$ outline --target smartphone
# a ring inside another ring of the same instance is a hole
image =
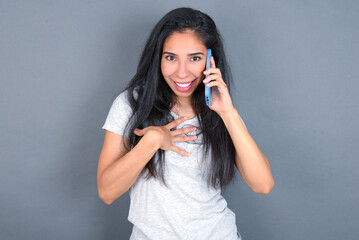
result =
[[[208,106],[210,105],[211,93],[211,88],[206,86],[205,84],[205,97],[206,105]],[[212,55],[212,53],[211,49],[207,49],[207,56],[206,65],[206,69],[210,68],[210,58]],[[209,76],[209,75],[210,74],[206,75],[206,77]]]

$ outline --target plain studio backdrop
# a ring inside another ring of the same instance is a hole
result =
[[[130,201],[128,192],[111,205],[104,204],[98,196],[96,178],[98,159],[102,145],[105,131],[101,129],[113,101],[134,74],[145,42],[156,22],[167,12],[178,7],[191,7],[209,14],[215,21],[223,37],[234,79],[233,102],[253,138],[270,162],[276,185],[269,195],[255,194],[244,182],[238,173],[236,182],[222,192],[230,207],[236,214],[236,224],[244,240],[358,239],[359,233],[359,195],[358,186],[359,178],[358,115],[359,2],[334,0],[194,1],[84,1],[8,1],[0,0],[0,125],[1,129],[0,144],[0,239],[107,239],[128,239],[133,226],[127,219]]]

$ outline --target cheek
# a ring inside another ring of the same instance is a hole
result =
[[[192,73],[198,77],[201,77],[203,74],[204,69],[205,71],[205,66],[201,64],[202,65],[199,65],[193,66],[192,71]]]
[[[174,67],[168,64],[162,62],[161,65],[161,71],[163,76],[168,76],[172,75],[174,71]]]
[[[165,74],[166,68],[162,60],[161,63],[161,71],[164,76]]]

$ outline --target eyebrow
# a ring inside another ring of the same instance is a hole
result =
[[[200,52],[197,52],[193,53],[187,54],[187,56],[199,55],[203,55],[204,57],[204,53]],[[165,52],[162,53],[165,54],[173,55],[177,56],[177,54],[165,51]]]

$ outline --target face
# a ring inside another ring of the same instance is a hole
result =
[[[190,100],[193,93],[200,83],[201,84],[204,77],[203,72],[205,68],[207,51],[206,47],[197,35],[192,31],[189,30],[182,33],[176,32],[169,36],[164,42],[161,63],[161,69],[163,77],[176,96],[179,101],[184,100]]]

